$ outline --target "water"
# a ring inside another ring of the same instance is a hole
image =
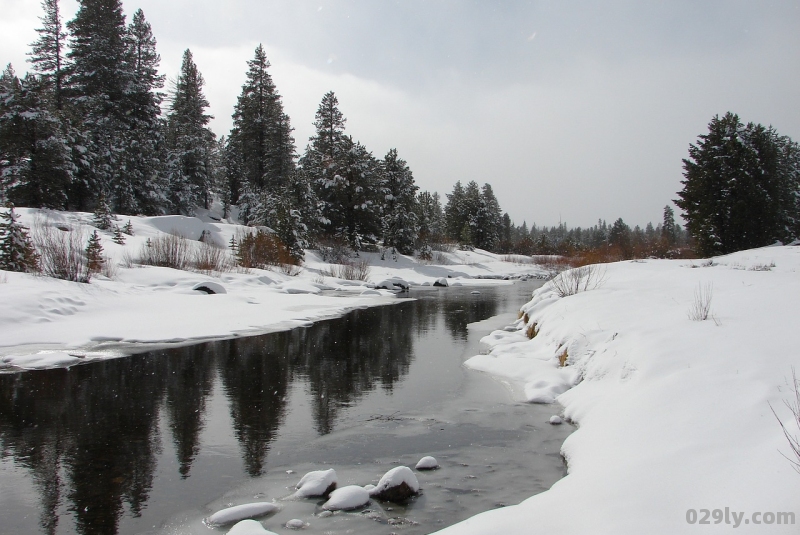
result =
[[[510,505],[548,488],[565,473],[559,450],[570,429],[545,423],[557,408],[516,403],[501,383],[462,366],[463,360],[480,351],[478,339],[489,330],[510,323],[537,283],[481,288],[478,296],[463,288],[418,290],[402,303],[355,311],[345,317],[286,332],[159,351],[64,369],[0,375],[0,525],[3,533],[30,534],[226,533],[203,525],[202,519],[220,508],[255,501],[280,500],[281,512],[261,520],[266,528],[281,533],[291,531],[282,526],[293,517],[308,522],[307,533],[428,533],[488,509]],[[366,509],[322,518],[319,500],[284,500],[306,471],[334,467],[341,485],[376,483],[382,474],[399,463],[412,466],[424,455],[435,455],[442,468],[417,474],[424,493],[405,505],[372,502]],[[468,330],[467,324],[493,317],[489,327]]]

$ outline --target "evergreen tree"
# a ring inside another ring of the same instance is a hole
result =
[[[61,123],[51,110],[46,87],[40,77],[28,74],[23,81],[18,80],[9,65],[0,78],[0,167],[2,190],[13,203],[29,206],[62,209],[66,207],[68,187],[73,177],[73,168],[69,147],[62,133]]]
[[[105,260],[103,257],[103,247],[97,230],[95,230],[90,237],[85,251],[87,262],[87,269],[90,274],[94,273],[98,273],[102,270]]]
[[[128,113],[127,90],[133,82],[129,59],[128,35],[121,0],[82,0],[75,18],[67,23],[70,34],[70,50],[67,56],[71,63],[67,82],[72,108],[81,121],[78,127],[81,139],[84,143],[82,153],[89,164],[80,168],[82,174],[73,195],[79,207],[85,207],[99,191],[111,192],[116,190],[125,163],[123,159],[125,134],[128,129]]]
[[[110,230],[114,224],[115,218],[107,201],[104,195],[101,192],[93,217],[94,226],[102,230]]]
[[[619,217],[613,224],[609,233],[608,241],[610,246],[618,247],[623,257],[627,259],[632,257],[632,232],[629,226]]]
[[[447,237],[457,242],[461,239],[464,226],[468,224],[468,211],[465,202],[465,191],[460,181],[457,181],[451,194],[447,194],[448,201],[444,213]]]
[[[417,204],[417,218],[419,222],[419,248],[430,248],[433,244],[440,243],[444,240],[444,216],[442,207],[438,193],[432,193],[424,191],[418,195]]]
[[[64,51],[66,47],[66,35],[62,26],[62,21],[59,8],[59,0],[42,0],[41,5],[44,13],[41,18],[42,28],[35,29],[40,37],[31,45],[30,60],[36,73],[40,74],[46,84],[52,88],[56,110],[62,110],[65,72],[65,64]]]
[[[239,173],[238,182],[247,181],[255,192],[260,192],[266,189],[273,191],[286,185],[288,178],[294,167],[294,142],[288,116],[284,113],[280,97],[268,71],[270,64],[263,48],[260,44],[256,49],[254,59],[249,61],[247,78],[237,102],[233,116],[233,127],[228,144],[238,153]]]
[[[123,232],[118,225],[114,225],[113,235],[112,240],[115,243],[119,245],[124,245],[126,240],[125,241],[125,236]]]
[[[676,241],[676,232],[674,216],[674,212],[668,204],[664,209],[663,218],[663,222],[661,234],[662,237],[668,246],[674,245]]]
[[[490,184],[486,183],[483,187],[475,204],[474,212],[471,216],[472,238],[472,244],[479,248],[491,251],[495,251],[500,239],[500,234],[502,227],[502,213],[498,202],[494,194]],[[468,185],[467,191],[472,191]]]
[[[404,160],[398,157],[396,149],[391,149],[384,158],[382,173],[384,197],[382,222],[384,246],[396,248],[401,254],[411,254],[418,236],[419,226],[416,210],[416,193],[418,188],[415,184],[411,171]]]
[[[145,19],[144,14],[140,8],[135,12],[127,33],[128,55],[127,59],[132,78],[125,91],[127,128],[124,133],[122,160],[124,170],[116,185],[114,206],[119,213],[134,213],[157,214],[167,203],[167,190],[165,171],[162,161],[164,145],[163,130],[160,118],[163,95],[157,91],[164,86],[164,76],[157,74],[160,57],[156,51],[156,41],[149,24]]]
[[[684,211],[688,230],[694,239],[699,253],[708,256],[768,245],[777,241],[788,241],[797,235],[796,221],[798,220],[796,174],[792,173],[791,155],[797,146],[789,138],[778,136],[774,129],[751,123],[744,126],[736,115],[729,112],[723,117],[715,116],[709,124],[709,132],[699,136],[697,144],[690,145],[689,158],[684,160],[684,187],[675,203]]]
[[[9,271],[22,272],[29,272],[38,271],[38,257],[25,227],[20,224],[13,205],[9,205],[7,211],[0,213],[0,269]]]
[[[130,219],[129,219],[122,229],[122,232],[130,236],[133,236],[134,234],[133,228]]]
[[[215,136],[206,126],[212,117],[204,112],[209,105],[203,93],[204,80],[193,60],[191,51],[187,49],[184,53],[180,73],[172,92],[167,129],[169,156],[169,199],[173,213],[190,213],[195,206],[210,207],[210,178],[207,166],[211,144],[215,142]]]

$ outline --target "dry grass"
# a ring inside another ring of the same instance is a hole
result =
[[[563,367],[568,366],[568,362],[569,356],[567,348],[565,348],[563,352],[557,356],[560,366]]]
[[[91,275],[89,271],[85,251],[86,233],[82,228],[62,230],[46,224],[38,219],[34,225],[33,238],[34,245],[40,255],[40,265],[42,273],[47,276],[75,282],[89,282]]]
[[[327,276],[347,280],[355,280],[367,282],[369,280],[370,266],[367,260],[360,260],[358,261],[349,261],[345,263],[331,265],[329,269],[321,271],[320,275],[324,277]]]
[[[792,452],[791,457],[784,455],[791,464],[794,470],[800,474],[800,435],[791,433],[787,427],[780,419],[770,405],[773,414],[779,423]],[[798,379],[794,367],[792,370],[792,382],[790,389],[794,399],[783,402],[791,412],[792,416],[790,425],[795,425],[800,431],[800,380]]]
[[[168,234],[152,238],[148,238],[147,242],[142,246],[138,262],[139,264],[171,268],[181,270],[187,270],[191,267],[192,261],[189,248],[188,240],[183,236],[176,234]]]
[[[599,287],[606,281],[606,266],[593,264],[571,269],[567,271],[563,271],[554,277],[550,282],[553,288],[560,297],[570,296],[584,291],[588,291]]]
[[[215,244],[203,241],[193,254],[192,267],[199,272],[206,274],[228,272],[233,269],[233,262],[226,249]]]
[[[529,339],[533,339],[537,336],[539,332],[537,328],[538,327],[538,323],[534,322],[534,323],[530,325],[526,331],[526,334]]]
[[[695,290],[694,298],[688,312],[688,317],[693,321],[703,321],[707,320],[710,314],[711,304],[713,293],[713,285],[710,283],[702,284],[700,282]]]

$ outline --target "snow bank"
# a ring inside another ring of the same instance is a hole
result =
[[[372,289],[368,281],[347,281],[329,277],[330,265],[320,260],[313,251],[307,251],[305,264],[294,277],[278,269],[208,274],[132,264],[150,240],[172,233],[187,237],[190,252],[200,248],[200,236],[224,248],[234,236],[248,228],[216,220],[204,212],[200,217],[172,216],[148,217],[120,216],[117,223],[121,228],[130,220],[134,235],[126,235],[124,244],[113,243],[111,231],[98,231],[104,251],[115,272],[111,278],[96,276],[90,284],[73,283],[41,276],[0,271],[0,370],[65,367],[96,358],[116,357],[144,344],[188,344],[211,339],[261,334],[290,328],[341,315],[356,308],[395,302],[392,292]],[[370,280],[391,280],[393,288],[430,284],[446,276],[465,284],[503,284],[503,280],[482,280],[475,277],[518,277],[543,272],[536,266],[503,262],[499,256],[478,251],[465,253],[461,261],[456,253],[449,254],[451,265],[441,266],[418,263],[414,258],[398,255],[397,260],[381,260],[379,253],[362,253],[360,257],[370,263]],[[21,221],[35,233],[37,228],[51,227],[79,229],[87,236],[94,230],[92,214],[18,208]],[[468,256],[482,263],[457,264]]]
[[[561,299],[546,284],[523,309],[529,321],[518,320],[515,332],[498,331],[484,339],[492,351],[470,359],[466,365],[515,381],[527,401],[557,401],[564,406],[564,416],[579,427],[563,444],[562,452],[568,462],[568,475],[547,491],[517,505],[484,513],[447,529],[442,533],[463,535],[493,532],[524,535],[554,533],[570,534],[605,533],[624,534],[729,533],[736,526],[736,533],[798,533],[800,478],[784,456],[791,453],[770,405],[788,425],[791,416],[783,403],[792,395],[787,383],[799,362],[795,327],[800,310],[800,247],[771,247],[715,258],[713,262],[652,260],[608,265],[605,283],[598,288]],[[706,322],[688,319],[698,286],[713,285],[711,313]],[[777,519],[780,512],[794,513],[795,524],[755,525],[756,521]],[[702,509],[719,510],[719,524],[709,515],[710,525],[691,525],[687,520],[703,519]]]

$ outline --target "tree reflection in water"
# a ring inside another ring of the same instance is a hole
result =
[[[73,531],[83,534],[117,533],[122,515],[139,516],[151,493],[162,442],[159,422],[163,417],[176,453],[179,479],[187,479],[202,446],[200,441],[209,404],[216,384],[220,384],[228,402],[232,428],[239,444],[245,473],[254,478],[264,473],[269,450],[288,412],[287,401],[292,381],[301,381],[309,393],[315,429],[320,436],[332,432],[343,409],[358,402],[365,394],[379,387],[389,392],[406,376],[413,359],[416,336],[443,320],[453,340],[466,340],[467,323],[495,315],[498,305],[494,299],[475,299],[463,292],[453,299],[412,299],[399,304],[354,311],[344,317],[285,332],[158,351],[64,369],[0,375],[0,452],[30,472],[40,498],[40,531],[49,534]],[[58,526],[59,516],[68,510],[76,526]]]

